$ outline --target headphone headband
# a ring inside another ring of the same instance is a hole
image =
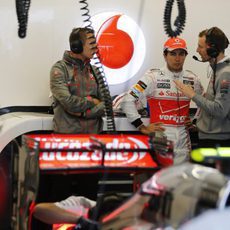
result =
[[[216,42],[216,40],[213,34],[214,28],[213,26],[212,28],[208,29],[206,35],[206,43],[211,47],[207,48],[207,52],[208,56],[210,56],[212,58],[216,58],[219,54],[221,50],[219,48]]]
[[[206,33],[206,43],[210,46],[207,50],[207,53],[210,57],[215,58],[219,55],[219,53],[223,51],[228,47],[229,43],[228,39],[224,33],[218,28],[217,27],[213,27],[209,29],[208,29]]]

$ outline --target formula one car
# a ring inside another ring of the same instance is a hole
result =
[[[216,169],[196,164],[189,163],[185,163],[177,166],[172,166],[161,170],[156,173],[146,182],[141,186],[140,190],[133,195],[130,199],[113,212],[103,219],[101,227],[102,230],[118,229],[141,230],[164,229],[176,229],[184,223],[203,212],[209,209],[224,209],[225,207],[230,205],[230,185],[228,177],[221,173]]]
[[[129,197],[138,189],[144,180],[135,179],[140,175],[146,174],[151,175],[163,167],[171,166],[173,162],[173,148],[172,143],[166,139],[152,135],[153,136],[125,134],[115,135],[106,134],[102,135],[80,135],[36,134],[32,134],[23,136],[23,150],[20,156],[25,165],[24,176],[24,180],[21,187],[19,221],[19,227],[21,230],[34,229],[50,229],[50,226],[44,226],[32,217],[32,211],[35,204],[41,202],[54,202],[65,198],[72,194],[83,195],[96,200],[98,196],[98,191],[112,190],[120,193],[125,194]],[[117,187],[109,189],[108,180],[112,177],[114,185],[114,176],[118,176],[117,183]],[[124,180],[128,180],[129,188],[124,188]],[[98,189],[98,179],[100,185]],[[86,184],[89,179],[90,183]]]

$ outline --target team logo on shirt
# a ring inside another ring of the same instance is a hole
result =
[[[92,81],[95,81],[95,76],[94,78],[93,74],[90,73],[89,76]]]

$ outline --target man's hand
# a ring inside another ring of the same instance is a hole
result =
[[[195,124],[193,124],[190,118],[187,118],[184,123],[184,124],[188,130],[193,132],[197,131],[197,128]]]
[[[93,103],[96,105],[97,105],[102,102],[100,100],[96,98],[92,98]]]
[[[190,85],[186,85],[182,83],[182,82],[178,80],[174,80],[174,84],[175,83],[178,90],[182,92],[186,97],[187,95],[187,97],[192,99],[195,95],[196,94],[192,87]]]
[[[155,122],[157,123],[152,123],[147,126],[146,127],[143,123],[139,128],[139,131],[142,133],[147,135],[154,132],[159,131],[163,131],[166,129],[163,127],[163,123],[161,122]]]

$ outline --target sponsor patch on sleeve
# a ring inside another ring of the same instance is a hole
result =
[[[228,93],[230,84],[230,81],[228,80],[222,80],[220,84],[220,92],[222,96],[223,96]]]
[[[130,94],[134,97],[138,99],[139,98],[141,93],[143,93],[143,92],[146,88],[147,86],[144,82],[140,81],[138,81],[136,85],[134,85],[130,91]]]
[[[54,70],[53,72],[53,76],[56,77],[61,75],[61,72],[57,70]]]
[[[134,88],[133,87],[129,93],[131,95],[135,98],[138,99],[140,95],[140,92],[138,91]]]
[[[140,86],[142,89],[143,92],[146,88],[148,86],[142,81],[138,81],[138,83],[136,85]]]

